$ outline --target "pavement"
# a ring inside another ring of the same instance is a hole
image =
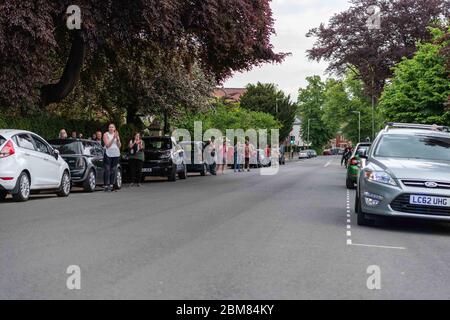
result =
[[[35,196],[27,203],[15,203],[10,200],[0,204],[0,299],[446,299],[450,298],[450,224],[404,220],[384,222],[375,227],[357,227],[353,209],[354,191],[346,191],[344,171],[337,157],[319,157],[315,159],[289,162],[274,176],[261,176],[258,170],[236,174],[228,170],[224,176],[190,176],[186,181],[149,181],[139,188],[125,188],[121,191],[109,194],[100,191],[93,194],[75,192],[65,199],[50,196]],[[81,273],[81,290],[69,290],[66,285],[68,277],[67,268],[73,265],[79,266]],[[380,271],[379,283],[382,288],[371,290],[367,284],[374,266]]]

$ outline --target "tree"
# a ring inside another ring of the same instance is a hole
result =
[[[286,96],[283,91],[277,89],[275,84],[263,84],[258,82],[257,84],[250,84],[245,88],[247,89],[240,99],[241,107],[245,108],[252,111],[263,112],[271,115],[282,124],[280,131],[280,141],[284,141],[290,134],[295,119],[296,111],[296,105],[291,102],[290,95]]]
[[[450,121],[450,110],[445,105],[450,95],[450,83],[449,79],[450,73],[446,67],[447,59],[441,55],[441,51],[450,41],[437,43],[445,34],[441,31],[434,28],[433,33],[435,37],[435,41],[428,43],[420,43],[418,52],[410,59],[405,59],[394,68],[394,76],[390,83],[386,88],[380,101],[380,105],[387,119],[391,121],[404,122],[414,122],[432,124],[436,123],[441,124],[448,124]]]
[[[268,131],[268,136],[270,136],[271,129],[278,129],[281,127],[281,123],[268,113],[253,111],[241,107],[239,103],[225,103],[219,100],[215,100],[207,112],[186,113],[174,120],[174,126],[179,129],[187,129],[193,136],[194,128],[194,122],[198,121],[202,122],[202,127],[203,131],[210,129],[219,129],[225,136],[228,129],[241,129],[245,131],[251,129],[258,131],[260,129],[264,129]]]
[[[372,136],[372,113],[371,102],[364,92],[364,84],[352,72],[348,72],[345,78],[340,80],[330,79],[326,82],[325,91],[324,114],[323,119],[333,131],[340,131],[348,139],[354,142],[358,142],[360,135],[362,140]],[[378,110],[375,110],[374,119],[376,128],[381,127],[381,122]],[[359,131],[359,117],[361,117],[361,135]]]
[[[348,68],[353,68],[363,81],[367,95],[374,95],[377,99],[381,94],[386,80],[392,76],[392,67],[404,57],[410,58],[416,50],[416,43],[420,40],[428,40],[432,37],[427,28],[431,25],[436,26],[441,25],[441,18],[449,16],[450,5],[448,0],[351,0],[352,5],[349,9],[333,16],[329,22],[329,26],[322,24],[317,28],[311,29],[307,35],[317,39],[312,49],[308,51],[309,58],[319,61],[323,59],[330,62],[328,70],[337,72],[341,74],[347,72]],[[366,24],[370,16],[367,10],[373,5],[379,6],[381,13],[381,25],[379,29],[370,30]]]
[[[298,107],[302,121],[302,125],[301,129],[302,139],[308,143],[310,142],[314,148],[323,148],[336,133],[336,127],[324,118],[325,92],[325,83],[321,80],[320,76],[313,76],[306,79],[308,83],[307,87],[299,89]]]
[[[179,63],[187,75],[191,75],[195,64],[206,74],[210,74],[219,82],[235,71],[245,70],[265,62],[281,62],[285,55],[274,53],[269,37],[274,33],[272,14],[268,0],[191,0],[138,0],[129,2],[117,0],[106,1],[78,0],[82,16],[82,30],[68,32],[66,25],[66,11],[71,1],[65,0],[22,1],[11,0],[0,3],[0,105],[8,108],[39,102],[43,105],[60,101],[73,91],[79,77],[83,78],[83,73],[89,73],[98,80],[101,75],[107,76],[111,73],[120,73],[118,62],[134,65],[133,69],[151,68],[154,62],[149,56],[157,56],[166,67]]]

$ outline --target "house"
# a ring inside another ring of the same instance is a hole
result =
[[[234,102],[239,102],[241,97],[247,90],[246,88],[224,88],[218,87],[214,89],[213,96],[216,98],[233,101]]]

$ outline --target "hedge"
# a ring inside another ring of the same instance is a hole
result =
[[[42,115],[27,117],[28,118],[8,116],[0,114],[0,129],[17,129],[31,131],[47,139],[57,138],[60,130],[64,128],[67,132],[69,136],[73,130],[79,133],[83,133],[85,139],[89,139],[93,133],[100,129],[104,133],[107,129],[108,123],[96,121],[92,121],[72,119],[68,119],[52,115]],[[123,125],[118,128],[123,141],[128,141],[132,136],[135,131],[135,127],[132,125]]]

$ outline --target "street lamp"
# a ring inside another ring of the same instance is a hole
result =
[[[358,131],[359,133],[358,138],[358,142],[361,142],[361,112],[359,111],[352,111],[352,113],[358,114],[359,118],[358,125]]]

